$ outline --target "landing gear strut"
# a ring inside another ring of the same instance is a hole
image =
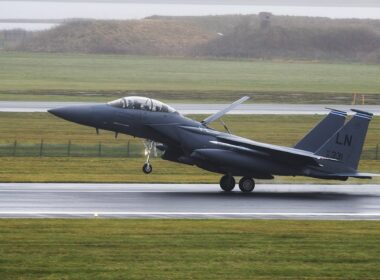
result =
[[[235,185],[235,180],[233,176],[229,175],[225,175],[221,178],[220,182],[220,186],[223,191],[228,192],[232,191],[234,189]]]
[[[240,179],[239,183],[239,187],[242,192],[248,193],[253,191],[255,187],[255,182],[252,178],[248,177],[244,177]]]
[[[153,141],[147,140],[148,141],[144,141],[145,153],[145,154],[147,157],[147,158],[142,168],[142,169],[145,174],[149,174],[151,173],[153,169],[152,166],[149,161],[150,157],[150,155],[152,151],[155,147],[155,143]]]

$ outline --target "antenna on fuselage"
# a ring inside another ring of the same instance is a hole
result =
[[[223,126],[228,133],[231,134],[231,133],[224,121],[220,118],[220,121]]]

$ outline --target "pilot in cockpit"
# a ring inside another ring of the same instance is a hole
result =
[[[172,107],[157,100],[143,97],[132,96],[130,97],[126,97],[115,100],[108,103],[111,106],[125,109],[129,109],[142,110],[155,112],[176,113],[177,111],[173,108]]]

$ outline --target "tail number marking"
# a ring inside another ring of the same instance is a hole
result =
[[[328,150],[326,154],[326,157],[331,158],[342,161],[343,159],[343,153],[335,151]]]

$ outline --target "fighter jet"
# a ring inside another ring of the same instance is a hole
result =
[[[115,136],[121,133],[144,139],[147,157],[142,169],[144,173],[149,174],[153,169],[149,160],[152,150],[156,148],[162,151],[162,159],[178,163],[196,166],[208,171],[223,174],[220,180],[220,186],[223,191],[228,192],[232,191],[236,185],[234,177],[240,177],[239,187],[242,192],[251,192],[255,187],[255,179],[272,179],[276,176],[304,176],[322,179],[340,180],[344,181],[351,177],[355,178],[368,179],[379,174],[361,173],[357,170],[368,127],[373,115],[367,112],[351,109],[355,114],[346,122],[347,113],[334,109],[302,139],[293,147],[286,147],[259,142],[233,135],[223,121],[221,121],[227,131],[218,131],[210,127],[210,123],[220,120],[222,116],[250,98],[243,97],[220,111],[199,122],[183,116],[172,107],[159,101],[143,97],[131,96],[118,99],[105,104],[71,106],[49,110],[52,114],[69,121],[95,128],[97,132],[101,129],[115,132]]]

